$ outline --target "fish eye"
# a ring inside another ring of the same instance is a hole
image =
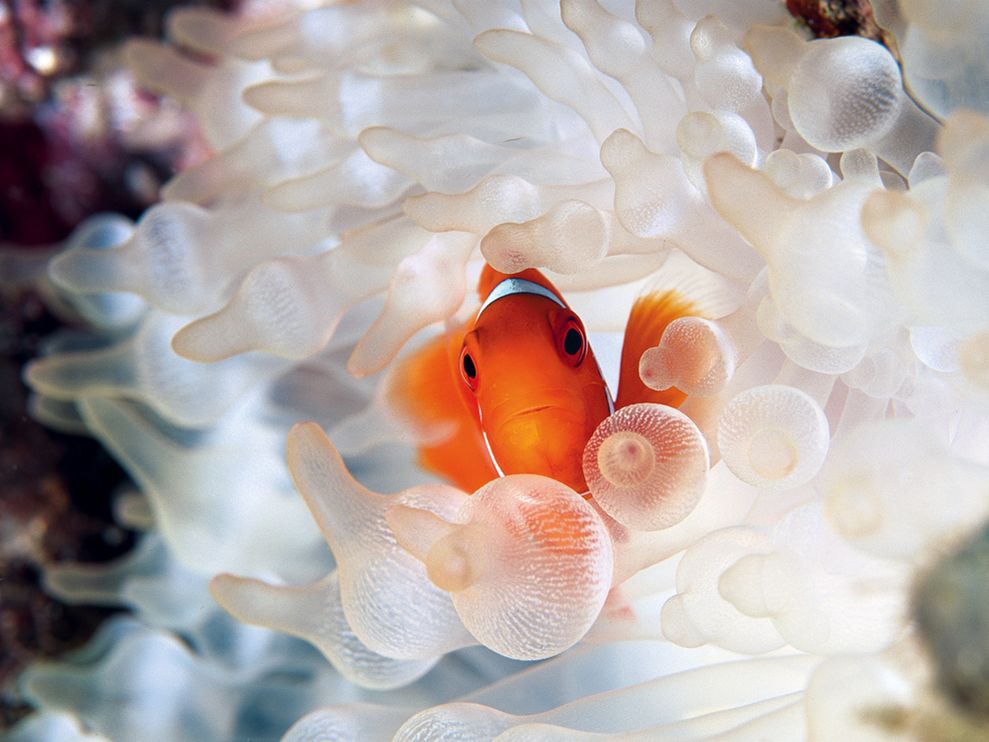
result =
[[[564,350],[569,355],[575,355],[579,353],[583,346],[583,339],[579,331],[574,328],[570,328],[567,332],[564,341]]]
[[[583,328],[575,317],[570,317],[563,326],[559,341],[562,357],[572,366],[576,367],[582,362],[586,354],[586,342]]]
[[[468,387],[472,390],[476,390],[477,386],[477,380],[478,374],[476,365],[471,355],[468,353],[465,347],[461,354],[461,369],[463,378]]]

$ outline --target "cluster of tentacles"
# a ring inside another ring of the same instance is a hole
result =
[[[137,486],[117,498],[119,520],[145,533],[135,553],[108,567],[60,564],[45,574],[49,590],[67,600],[130,607],[74,659],[28,669],[21,688],[42,711],[14,739],[263,739],[380,739],[579,739],[627,732],[645,739],[878,739],[915,732],[946,713],[931,678],[959,676],[920,660],[909,607],[913,577],[976,530],[989,513],[989,254],[985,249],[989,156],[984,39],[989,17],[972,3],[953,15],[921,0],[887,5],[876,21],[899,42],[901,65],[884,45],[859,37],[810,40],[780,4],[751,0],[373,1],[357,4],[258,3],[234,17],[195,9],[172,14],[168,42],[132,41],[126,55],[138,79],[193,111],[214,153],[176,176],[137,224],[106,216],[82,226],[48,268],[53,293],[85,331],[56,335],[26,373],[39,420],[99,439],[128,470]],[[473,286],[484,262],[504,272],[541,268],[583,318],[607,375],[631,305],[644,283],[673,275],[702,292],[708,312],[674,321],[640,360],[645,385],[687,394],[679,408],[632,404],[605,420],[583,453],[591,498],[542,476],[510,475],[469,494],[432,480],[414,466],[414,448],[446,433],[412,424],[387,393],[402,353],[477,309]]]

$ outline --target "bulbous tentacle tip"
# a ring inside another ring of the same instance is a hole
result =
[[[324,347],[329,340],[345,308],[331,302],[322,304],[317,297],[310,306],[306,304],[313,276],[321,276],[320,268],[304,261],[277,259],[261,263],[249,272],[237,291],[219,311],[196,320],[183,327],[173,338],[173,347],[179,355],[199,362],[213,362],[251,351],[259,351],[291,360],[301,360],[312,356]]]
[[[596,619],[611,586],[613,574],[613,551],[607,528],[591,505],[567,486],[545,477],[517,474],[490,482],[465,501],[454,523],[414,508],[393,506],[386,516],[400,544],[424,562],[430,582],[449,594],[460,620],[475,638],[490,649],[515,659],[540,659],[557,654],[580,640]]]
[[[306,455],[311,455],[317,451],[336,452],[329,438],[318,423],[314,421],[302,421],[294,424],[289,430],[287,436],[287,446],[290,458]]]
[[[716,199],[714,206],[720,210],[719,200],[723,199],[722,194],[728,193],[740,198],[745,187],[756,187],[760,193],[780,198],[784,196],[764,174],[755,168],[745,163],[734,153],[724,151],[715,153],[706,158],[703,165],[703,170],[710,195]]]
[[[771,265],[778,259],[780,251],[779,236],[782,228],[804,202],[787,195],[766,174],[743,163],[733,153],[721,152],[708,157],[703,163],[703,172],[711,203],[716,211],[739,231],[744,239]],[[760,203],[760,209],[751,208],[752,203]]]
[[[435,513],[401,504],[396,504],[385,510],[385,519],[394,534],[399,545],[420,561],[427,562],[430,551],[438,541],[456,530],[457,526],[439,517]]]
[[[49,278],[59,287],[69,292],[90,293],[133,290],[133,271],[127,262],[133,262],[133,258],[127,250],[127,242],[110,250],[79,246],[64,252],[53,259],[48,268]]]
[[[171,348],[179,356],[188,360],[201,363],[215,363],[231,357],[242,351],[229,347],[224,347],[220,334],[215,332],[213,328],[214,323],[211,317],[206,317],[195,321],[178,330],[171,340]]]
[[[418,331],[434,322],[447,320],[462,306],[466,295],[465,265],[476,244],[476,236],[465,232],[454,231],[433,236],[417,253],[405,257],[397,266],[389,284],[388,295],[382,312],[355,347],[347,363],[348,370],[355,376],[362,377],[381,370],[396,357],[405,343]]]
[[[371,347],[371,343],[363,337],[351,353],[347,360],[346,367],[347,372],[356,378],[363,379],[380,371],[386,366],[389,359],[385,358],[374,357],[374,351]]]
[[[861,215],[862,227],[867,237],[882,250],[886,256],[895,261],[908,257],[919,249],[930,218],[924,207],[903,193],[880,190],[869,195],[864,202]]]
[[[286,587],[269,584],[257,579],[242,577],[227,573],[223,573],[213,577],[208,584],[210,594],[220,607],[239,621],[268,628],[317,641],[311,626],[319,622],[317,615],[321,605],[320,585],[303,587]]]
[[[238,616],[237,608],[238,604],[237,593],[250,581],[245,578],[228,573],[220,573],[209,580],[208,587],[211,597],[225,610],[233,615]]]
[[[728,173],[739,173],[749,171],[755,172],[753,168],[747,166],[738,159],[740,158],[729,152],[720,152],[712,155],[706,160],[703,166],[706,178],[710,181]]]
[[[733,154],[741,163],[752,166],[757,162],[758,154],[754,134],[744,118],[735,113],[724,111],[719,113],[695,112],[688,114],[681,119],[676,130],[676,137],[678,145],[685,157],[699,162],[714,154],[725,152]]]
[[[325,78],[322,76],[305,80],[288,82],[275,80],[249,86],[242,92],[242,99],[245,104],[266,115],[314,116],[327,112],[319,108],[328,108],[331,104],[326,100],[327,87]]]
[[[430,549],[426,557],[427,576],[436,586],[449,593],[459,593],[476,584],[479,578],[477,565],[472,557],[474,547],[466,536],[465,529],[460,528],[438,540]]]
[[[340,455],[324,431],[315,421],[297,422],[289,431],[286,440],[286,456],[289,469],[296,487],[313,512],[324,534],[338,531],[340,517],[334,515],[331,508],[327,506],[325,500],[330,495],[342,498],[359,498],[366,492],[350,475]]]
[[[692,396],[710,396],[718,393],[727,385],[734,373],[737,354],[730,338],[715,322],[697,317],[685,317],[674,320],[665,330],[658,346],[646,350],[640,359],[639,374],[646,386],[657,391],[675,387]]]
[[[728,403],[719,423],[718,444],[727,465],[736,476],[754,486],[770,489],[787,489],[804,484],[815,476],[823,463],[830,444],[829,425],[823,411],[814,399],[799,389],[784,385],[767,385],[753,388],[739,394]]]
[[[534,220],[522,223],[504,223],[496,226],[481,239],[480,248],[483,256],[492,267],[504,273],[515,273],[530,268],[546,268],[562,274],[572,274],[591,269],[606,256],[611,237],[611,225],[608,215],[587,203],[577,200],[568,200],[558,204]]]
[[[624,407],[601,423],[585,447],[583,462],[584,474],[593,497],[603,510],[625,526],[639,530],[659,530],[677,524],[697,506],[706,486],[709,457],[706,441],[693,421],[677,410],[658,404],[637,404]]]
[[[308,176],[283,181],[273,185],[263,192],[261,199],[263,204],[277,211],[288,213],[302,213],[326,204],[319,203],[319,189],[313,187],[314,181],[318,181],[318,177]]]
[[[623,128],[614,130],[602,143],[600,150],[600,158],[603,166],[614,175],[616,172],[624,170],[633,165],[637,156],[646,152],[645,146],[641,140],[629,130]]]
[[[771,614],[766,602],[764,593],[758,589],[752,589],[752,585],[759,586],[763,578],[762,574],[766,556],[762,554],[748,554],[723,571],[718,581],[718,593],[741,612],[750,617],[757,618],[769,617]]]
[[[900,71],[896,61],[887,49],[878,43],[862,38],[851,36],[819,41],[806,45],[804,54],[796,64],[788,83],[790,115],[799,133],[815,148],[826,152],[845,151],[866,146],[884,136],[893,126],[905,101]],[[836,89],[824,84],[831,79],[842,79],[842,85]]]
[[[48,277],[57,287],[71,291],[81,291],[83,287],[78,284],[78,265],[79,255],[77,251],[67,251],[52,259],[48,266]]]
[[[653,347],[646,350],[640,358],[639,367],[639,375],[643,382],[648,388],[658,391],[663,391],[676,385],[676,377],[672,371],[669,355],[663,347]]]

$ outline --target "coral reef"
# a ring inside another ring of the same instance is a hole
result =
[[[60,561],[105,560],[118,556],[133,543],[127,532],[114,523],[107,496],[124,477],[122,471],[96,443],[48,432],[25,415],[28,394],[18,380],[19,367],[38,352],[38,343],[58,325],[34,291],[6,286],[0,293],[0,383],[4,391],[0,399],[0,533],[0,729],[28,711],[12,691],[12,681],[25,666],[39,657],[54,657],[84,642],[110,610],[91,606],[64,606],[41,589],[42,570]]]
[[[984,56],[976,51],[985,13],[971,2],[942,15],[933,1],[884,2],[873,16],[900,54],[863,36],[811,39],[778,2],[706,0],[297,3],[248,3],[236,16],[189,8],[169,15],[166,42],[131,40],[123,55],[138,80],[195,115],[210,155],[180,171],[137,223],[106,214],[81,225],[47,268],[52,294],[84,331],[57,333],[25,371],[39,420],[95,437],[127,469],[137,486],[115,501],[118,521],[141,532],[135,551],[105,566],[64,563],[45,569],[46,588],[65,602],[126,607],[74,656],[28,667],[18,689],[40,711],[13,730],[12,739],[605,739],[929,739],[933,718],[948,718],[962,740],[984,712],[985,663],[958,665],[972,638],[950,627],[985,605],[933,612],[938,587],[952,592],[984,558],[989,421],[989,267],[984,248],[989,139]],[[621,397],[579,457],[590,492],[532,473],[498,477],[471,494],[437,481],[416,464],[416,451],[464,432],[439,415],[418,419],[400,397],[407,386],[428,401],[444,379],[409,379],[417,353],[477,312],[476,284],[485,261],[501,271],[543,270],[581,319],[605,379],[629,378],[678,407]],[[672,285],[692,300],[630,367],[619,368],[621,338],[637,295]]]
[[[63,240],[86,216],[103,211],[116,211],[135,217],[157,199],[159,187],[175,169],[202,157],[203,149],[194,120],[171,101],[158,99],[137,87],[119,60],[119,43],[133,33],[159,33],[163,14],[177,1],[65,0],[0,2],[0,148],[5,154],[0,166],[0,241],[17,245],[48,244]],[[200,0],[204,4],[230,9],[236,4],[225,0]]]

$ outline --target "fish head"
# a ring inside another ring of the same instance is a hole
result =
[[[464,339],[459,364],[463,384],[477,406],[481,427],[493,461],[503,474],[534,473],[552,477],[583,493],[587,489],[582,470],[582,451],[596,427],[612,410],[610,394],[591,349],[582,321],[546,283],[543,293],[526,293],[530,285],[485,304]]]

